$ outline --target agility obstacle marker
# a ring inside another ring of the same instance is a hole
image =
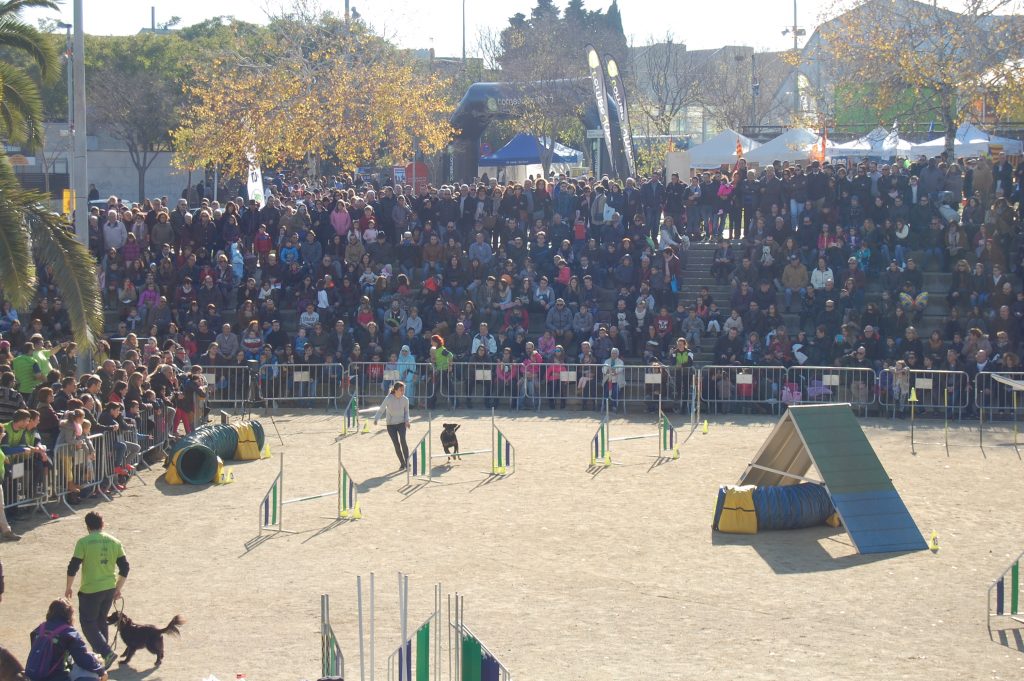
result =
[[[925,550],[927,544],[861,427],[849,403],[813,405],[792,405],[783,414],[738,482],[736,486],[779,487],[813,483],[824,488],[854,548],[861,554]],[[787,503],[797,510],[796,497],[790,497]]]
[[[677,460],[680,455],[679,449],[681,444],[678,440],[678,433],[662,409],[661,400],[659,400],[657,432],[631,436],[611,437],[610,430],[609,405],[610,401],[606,400],[606,408],[600,425],[591,442],[590,462],[591,466],[612,466],[610,443],[653,438],[657,438],[655,458]],[[691,426],[693,421],[691,415]]]
[[[341,435],[343,436],[359,434],[365,434],[370,432],[368,419],[363,418],[363,412],[370,411],[375,413],[376,409],[362,410],[359,409],[359,402],[357,394],[353,394],[343,412],[343,425]]]
[[[408,636],[408,575],[398,572],[399,592],[399,609],[402,640],[399,646],[387,659],[388,681],[441,681],[441,584],[434,586],[434,609],[426,619],[412,634]]]
[[[356,484],[343,464],[341,458],[341,443],[337,451],[337,485],[336,489],[316,494],[285,500],[283,491],[284,455],[280,456],[280,470],[260,504],[259,511],[259,533],[261,537],[265,530],[272,533],[295,533],[283,528],[284,506],[333,496],[337,496],[337,507],[335,516],[327,518],[335,521],[363,519],[362,513]]]
[[[511,673],[468,627],[464,621],[464,597],[457,593],[454,597],[454,619],[452,611],[452,595],[448,600],[449,638],[449,678],[455,681],[511,681]],[[454,634],[454,646],[451,639]]]
[[[989,587],[988,592],[988,613],[987,622],[988,630],[992,632],[992,617],[1008,617],[1015,622],[1024,624],[1024,619],[1021,615],[1020,608],[1020,589],[1021,562],[1024,557],[1024,552],[1015,559]]]
[[[335,676],[343,678],[345,673],[345,660],[339,643],[330,622],[329,601],[329,594],[321,594],[321,626],[320,630],[321,642],[321,676],[326,677]]]
[[[516,452],[507,435],[496,426],[494,409],[492,407],[490,449],[461,451],[456,455],[460,457],[485,454],[491,454],[491,475],[504,476],[515,472]],[[433,480],[432,469],[432,460],[457,456],[445,454],[433,455],[432,450],[432,417],[429,413],[427,431],[410,452],[410,460],[407,469],[407,483],[411,485],[412,479],[425,478],[429,481]]]

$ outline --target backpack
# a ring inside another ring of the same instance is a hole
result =
[[[61,624],[52,630],[46,631],[46,622],[38,627],[25,667],[25,673],[30,680],[39,681],[49,677],[65,665],[65,652],[60,643],[60,637],[71,628],[69,624]]]

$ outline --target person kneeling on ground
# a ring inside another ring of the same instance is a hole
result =
[[[68,598],[61,598],[51,602],[44,622],[30,634],[31,647],[25,670],[26,677],[31,681],[73,681],[68,665],[68,658],[75,664],[77,678],[94,678],[103,681],[108,678],[101,659],[88,651],[85,641],[72,624],[74,619],[74,607]],[[83,672],[94,676],[84,676]]]

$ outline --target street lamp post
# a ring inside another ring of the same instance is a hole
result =
[[[751,128],[752,132],[757,126],[757,100],[760,90],[760,84],[757,76],[756,67],[756,55],[752,50],[751,57],[751,77],[752,89],[751,112]]]
[[[66,41],[64,54],[67,91],[66,107],[67,127],[67,142],[66,153],[67,169],[69,177],[68,187],[69,191],[73,191],[74,185],[73,163],[71,157],[71,145],[73,145],[73,132],[74,128],[73,117],[73,101],[72,60],[73,56],[72,41],[72,24],[60,22],[56,26],[66,30]]]
[[[73,208],[76,239],[88,248],[88,179],[87,156],[87,133],[84,60],[85,50],[83,18],[83,0],[74,0],[73,11],[72,90],[72,97],[69,103],[69,110],[73,110],[73,170],[74,184],[72,188],[74,203]]]

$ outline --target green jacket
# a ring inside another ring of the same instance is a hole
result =
[[[443,347],[438,348],[433,357],[434,366],[437,371],[447,371],[450,369],[453,359],[453,355],[447,348]]]

